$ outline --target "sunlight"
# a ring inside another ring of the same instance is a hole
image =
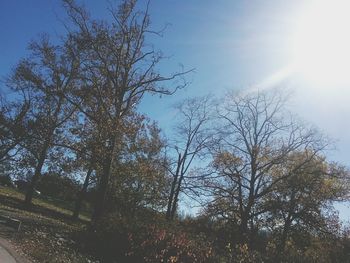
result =
[[[289,66],[281,69],[262,81],[256,85],[251,88],[258,90],[262,90],[275,87],[279,85],[284,81],[291,75],[294,73],[294,68],[291,66]]]
[[[349,10],[350,12],[350,1],[344,0],[319,0],[309,2],[306,6],[304,11],[298,19],[298,23],[295,33],[292,38],[292,46],[293,66],[296,72],[299,73],[309,81],[319,84],[345,85],[350,84],[350,19]]]

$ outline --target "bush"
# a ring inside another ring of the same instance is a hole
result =
[[[0,178],[0,185],[4,186],[13,187],[14,185],[10,176],[8,175],[1,175]]]
[[[46,174],[41,177],[39,182],[38,183],[37,188],[40,192],[42,195],[56,198],[67,201],[71,201],[75,200],[76,196],[76,194],[79,190],[79,184],[73,180],[67,177],[64,177],[57,174]]]
[[[137,235],[128,235],[132,245],[130,255],[136,255],[145,262],[209,262],[212,255],[212,249],[209,243],[205,241],[203,237],[199,237],[195,238],[190,236],[181,230],[177,230],[159,227],[156,225],[151,225],[146,228],[145,232],[147,235],[141,241]]]
[[[114,214],[104,218],[100,222],[95,230],[86,232],[84,237],[86,249],[95,252],[95,256],[105,262],[177,262],[181,263],[204,262],[214,262],[211,260],[212,254],[212,249],[210,243],[205,240],[203,236],[195,237],[191,236],[186,233],[178,226],[168,224],[158,216],[157,220],[150,219],[145,212],[143,221],[134,218],[132,219]]]

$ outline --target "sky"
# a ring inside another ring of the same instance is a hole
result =
[[[171,131],[173,110],[170,106],[186,97],[209,94],[221,96],[227,91],[254,88],[264,89],[279,86],[293,91],[293,96],[289,106],[302,120],[315,126],[335,141],[335,150],[328,153],[330,159],[346,165],[350,165],[350,123],[348,119],[350,112],[350,84],[347,64],[342,64],[342,58],[350,54],[345,48],[336,46],[341,42],[347,44],[350,38],[344,38],[343,26],[350,26],[350,20],[345,20],[340,12],[344,10],[348,13],[350,5],[344,6],[345,0],[334,0],[332,6],[327,5],[330,0],[311,1],[295,0],[291,1],[271,0],[230,1],[224,0],[154,0],[149,4],[153,30],[157,30],[167,26],[163,37],[148,39],[156,48],[162,51],[167,58],[160,65],[160,70],[164,73],[178,71],[182,64],[185,69],[194,69],[194,73],[189,74],[187,78],[191,83],[186,89],[178,91],[173,97],[146,97],[139,109],[158,122],[165,132]],[[0,77],[6,76],[21,58],[28,54],[26,47],[31,40],[36,40],[41,33],[48,33],[55,39],[65,32],[62,22],[66,18],[60,0],[15,0],[9,1],[1,0],[0,5]],[[82,0],[93,16],[108,20],[107,1]],[[338,206],[341,217],[346,220],[350,217],[350,208],[346,206]],[[144,6],[145,1],[139,0],[140,5]],[[338,74],[340,66],[343,71]],[[318,65],[329,65],[322,68]],[[318,69],[311,72],[310,68]],[[306,31],[309,27],[312,32]]]

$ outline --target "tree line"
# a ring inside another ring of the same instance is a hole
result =
[[[325,152],[332,143],[313,127],[302,122],[287,110],[288,95],[282,90],[228,92],[224,97],[205,96],[186,99],[175,106],[174,131],[166,138],[156,123],[138,111],[138,106],[144,97],[150,95],[170,96],[187,85],[186,76],[190,71],[180,69],[169,75],[162,75],[158,68],[164,56],[148,42],[148,35],[161,35],[161,31],[153,31],[150,26],[149,3],[140,11],[135,0],[127,0],[109,8],[110,20],[95,20],[84,7],[71,0],[63,0],[63,5],[67,13],[66,34],[54,42],[46,34],[29,44],[29,55],[19,61],[5,82],[12,95],[1,97],[0,127],[0,165],[3,172],[23,175],[26,181],[24,205],[30,209],[35,192],[39,185],[48,188],[48,182],[58,182],[64,178],[72,178],[75,184],[73,188],[75,202],[72,217],[78,219],[84,201],[92,205],[91,223],[87,239],[97,256],[109,263],[122,258],[127,262],[292,262],[299,260],[306,262],[342,262],[348,255],[349,235],[338,219],[333,206],[334,202],[347,200],[349,172],[345,166],[327,160]],[[181,201],[193,202],[200,208],[196,218],[182,218],[179,213]],[[337,248],[331,248],[331,242],[337,242]]]

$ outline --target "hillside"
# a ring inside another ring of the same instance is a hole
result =
[[[18,252],[34,262],[93,262],[88,256],[79,251],[76,240],[78,232],[84,229],[89,222],[88,218],[81,216],[78,222],[70,220],[71,211],[61,207],[53,201],[49,202],[43,198],[33,198],[33,207],[29,210],[25,210],[23,204],[24,195],[15,189],[4,187],[0,187],[0,215],[9,217],[20,220],[22,223],[20,231],[16,232],[13,228],[0,224],[0,235],[10,241],[14,246]]]

